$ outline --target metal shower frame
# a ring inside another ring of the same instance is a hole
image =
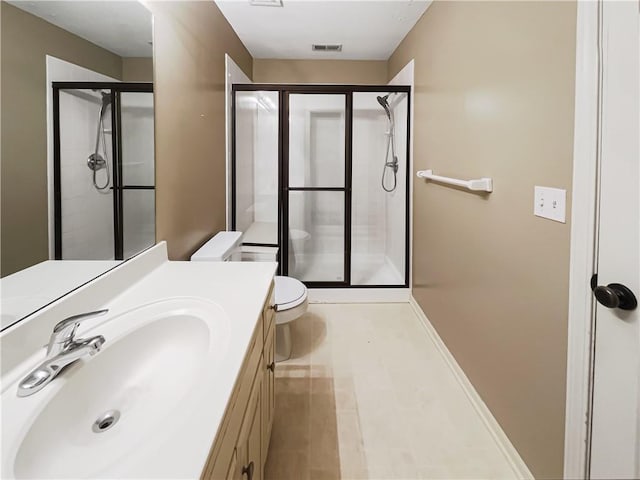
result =
[[[236,92],[266,91],[279,92],[278,157],[278,244],[252,243],[242,243],[248,246],[279,247],[279,274],[288,275],[288,260],[289,247],[286,234],[289,224],[289,191],[343,191],[345,198],[344,223],[344,281],[338,282],[325,281],[319,282],[304,282],[308,288],[409,288],[410,280],[410,191],[411,167],[410,163],[411,101],[411,86],[373,85],[308,85],[270,84],[232,84],[231,157],[231,229],[236,230]],[[352,142],[353,120],[353,93],[382,92],[407,94],[407,120],[405,194],[405,267],[403,284],[364,285],[351,285],[352,192]],[[290,187],[288,182],[289,165],[289,94],[345,94],[345,187]]]
[[[122,158],[121,101],[120,93],[138,92],[153,93],[153,83],[147,82],[52,82],[53,94],[53,120],[54,216],[54,258],[62,261],[62,205],[61,200],[62,188],[61,181],[60,108],[60,90],[110,90],[113,94],[111,111],[112,133],[112,184],[110,188],[113,192],[114,248],[114,260],[124,260],[123,195],[124,190],[155,190],[155,185],[123,185]]]

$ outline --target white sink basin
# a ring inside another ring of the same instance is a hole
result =
[[[86,336],[100,334],[107,338],[102,351],[93,357],[77,363],[61,374],[42,390],[29,397],[17,398],[15,384],[2,393],[3,425],[3,475],[18,478],[89,478],[115,476],[119,465],[126,462],[128,456],[169,439],[173,431],[193,413],[195,404],[200,401],[199,391],[204,379],[215,375],[216,362],[228,346],[229,324],[227,315],[215,304],[198,299],[180,298],[162,301],[132,310],[93,328]],[[105,414],[107,418],[98,427],[93,424]]]

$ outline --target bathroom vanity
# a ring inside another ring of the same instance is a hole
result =
[[[277,265],[271,262],[192,263],[167,261],[166,245],[162,242],[2,332],[0,342],[2,361],[2,478],[188,478],[260,480],[263,476],[274,412],[274,317],[273,278]],[[48,359],[45,345],[57,323],[69,316],[107,308],[109,313],[82,321],[73,341],[99,336],[105,338],[97,353],[74,362],[42,388],[26,396],[18,397],[18,384]]]
[[[270,440],[275,404],[275,321],[273,286],[272,286],[252,339],[250,348],[246,356],[223,420],[205,468],[202,474],[202,479],[249,480],[262,480]]]

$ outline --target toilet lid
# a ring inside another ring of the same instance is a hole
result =
[[[307,295],[307,290],[303,283],[296,279],[291,277],[281,276],[275,276],[275,303],[278,311],[286,310],[297,306],[303,303]]]

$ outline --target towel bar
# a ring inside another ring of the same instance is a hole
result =
[[[462,187],[474,191],[481,191],[492,192],[493,190],[492,178],[484,178],[469,180],[463,180],[447,177],[436,175],[433,174],[433,170],[425,170],[416,172],[418,177],[437,182]]]

